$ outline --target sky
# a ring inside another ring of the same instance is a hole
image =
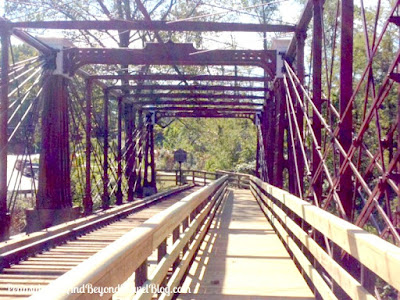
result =
[[[281,17],[283,22],[286,23],[295,24],[299,18],[300,14],[303,9],[301,5],[295,0],[279,0],[280,4],[280,10],[275,17],[277,18]],[[248,49],[250,41],[253,49],[262,49],[263,45],[263,40],[260,34],[244,33],[234,33],[233,35],[235,40],[238,44],[238,49]],[[211,38],[206,44],[206,48],[227,48],[227,46],[222,43],[214,42]],[[257,21],[245,17],[246,16],[241,14],[237,14],[240,18],[239,22],[250,23],[256,23]],[[5,0],[0,0],[0,15],[3,16],[4,12]],[[231,39],[230,35],[225,37],[218,37],[218,42],[226,40],[228,44]],[[54,36],[61,35],[54,30],[50,33]],[[271,23],[277,23],[276,21]],[[267,38],[270,39],[270,36]]]
[[[263,39],[260,33],[225,33],[217,34],[212,32],[203,34],[204,38],[203,49],[226,49],[231,48],[230,44],[233,38],[237,44],[237,49],[251,49],[258,50],[263,48]],[[272,17],[275,19],[281,19],[283,23],[296,24],[298,21],[304,8],[304,4],[300,4],[298,0],[277,0],[279,3],[279,11]],[[239,18],[234,22],[251,23],[255,23],[258,21],[253,18],[244,14],[237,14],[233,13],[230,15]],[[365,5],[370,7],[377,4],[377,0],[364,0]],[[4,10],[5,0],[0,0],[0,15],[4,15]],[[268,33],[267,40],[269,44],[276,34],[272,33]],[[60,36],[60,32],[54,30],[50,32],[52,36]],[[210,5],[210,10],[213,12],[225,11],[217,8],[213,9]],[[106,39],[105,44],[110,47],[115,47],[115,43],[109,43]],[[355,0],[356,5],[359,5],[360,0]],[[133,45],[133,47],[141,48],[141,45]],[[270,23],[278,23],[277,21],[273,21]],[[210,3],[218,3],[218,1],[214,2],[208,2]],[[204,1],[205,5],[208,1]],[[229,11],[227,11],[228,16]]]

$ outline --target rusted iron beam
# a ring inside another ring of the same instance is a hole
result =
[[[144,49],[116,49],[104,48],[100,49],[92,48],[72,48],[64,50],[64,71],[72,74],[82,66],[90,64],[101,64],[112,65],[116,64],[125,65],[208,65],[228,65],[251,66],[256,66],[264,69],[271,78],[275,75],[276,65],[276,50],[203,50],[195,49],[191,43],[176,44],[171,41],[166,43],[147,43]]]
[[[203,85],[157,85],[151,84],[145,85],[135,85],[131,86],[127,85],[117,86],[110,86],[109,89],[144,90],[163,90],[186,91],[237,91],[258,92],[263,92],[267,90],[263,87],[245,87],[237,86]]]
[[[306,32],[311,21],[313,14],[313,0],[308,0],[306,4],[299,20],[296,27],[296,33],[302,32]],[[294,56],[296,52],[296,48],[297,40],[296,36],[294,36],[291,41],[288,48],[287,55],[290,57]]]
[[[256,133],[257,137],[256,142],[256,163],[255,174],[259,179],[260,175],[260,171],[259,173],[260,165],[260,136],[261,134],[259,126],[257,126],[256,131],[257,129]]]
[[[143,110],[150,111],[189,111],[208,112],[212,112],[214,111],[219,112],[223,111],[232,112],[255,113],[263,111],[260,109],[242,108],[220,107],[216,108],[194,107],[169,106],[165,106],[167,107],[149,107],[151,108],[142,107]]]
[[[103,147],[103,184],[102,207],[104,209],[108,209],[110,205],[110,198],[108,189],[109,181],[108,169],[109,169],[108,157],[109,147],[109,119],[108,121],[109,115],[109,94],[106,89],[104,92],[104,96],[103,113],[104,111],[103,120],[103,136],[104,140]]]
[[[152,22],[151,16],[150,15],[145,7],[142,2],[143,1],[137,0],[135,0],[137,8],[142,13],[144,17],[144,21],[148,22]],[[154,36],[157,42],[161,44],[161,45],[165,45],[163,39],[159,33],[160,32],[156,30],[155,32],[154,30]],[[180,70],[176,64],[175,63],[172,67],[178,75],[183,75],[183,74]],[[187,82],[184,81],[186,85],[187,85]]]
[[[242,113],[222,112],[218,112],[214,111],[210,112],[201,112],[197,111],[189,112],[180,112],[166,111],[164,112],[157,112],[156,115],[156,120],[159,120],[163,118],[236,118],[249,119],[253,121],[254,121],[255,115],[254,113]]]
[[[313,1],[315,0],[308,0],[303,11],[301,16],[296,26],[295,32],[297,33],[306,32],[313,16]],[[288,50],[286,54],[289,57],[294,57],[296,50],[297,39],[295,34],[292,39],[289,45]],[[322,8],[325,1],[326,0],[322,0],[320,4]]]
[[[240,95],[218,94],[196,93],[159,93],[149,94],[141,93],[139,94],[129,94],[124,96],[124,98],[130,98],[161,99],[182,99],[180,98],[194,99],[248,99],[261,100],[265,98],[263,96],[245,95]]]
[[[140,133],[137,143],[138,147],[137,148],[137,160],[136,167],[139,171],[137,173],[135,188],[135,192],[137,196],[137,197],[142,198],[143,196],[143,189],[142,176],[143,154],[143,134],[141,134],[145,129],[144,130],[143,118],[143,112],[142,110],[138,110],[138,130]]]
[[[299,173],[299,188],[300,190],[298,196],[302,196],[304,188],[304,168],[305,162],[302,154],[301,145],[304,137],[303,128],[304,121],[303,118],[303,113],[300,106],[300,102],[296,101],[296,119],[299,130],[299,136],[295,135],[296,151],[297,165],[298,163],[297,169]],[[301,85],[303,85],[305,76],[304,60],[304,56],[306,33],[304,32],[300,32],[296,34],[297,43],[296,44],[296,69],[297,75]],[[298,90],[298,93],[302,103],[304,98],[303,92]]]
[[[146,132],[144,146],[144,162],[143,181],[143,187],[146,188],[149,186],[148,176],[149,162],[149,156],[150,142],[149,138],[150,134],[150,125],[148,122],[145,126],[146,128]]]
[[[98,86],[103,89],[109,88],[109,86],[100,80],[91,75],[85,71],[81,69],[80,69],[76,71],[76,75],[80,76],[81,77],[86,80],[92,80],[92,83],[97,85]],[[116,97],[118,97],[122,95],[118,90],[110,90],[110,94],[111,94]]]
[[[6,31],[15,36],[25,43],[33,47],[41,52],[46,55],[53,55],[55,54],[55,50],[47,46],[32,36],[28,33],[17,29],[13,29],[13,27],[12,23],[3,17],[0,16],[0,28],[1,28],[5,31]]]
[[[91,157],[92,147],[91,143],[92,121],[92,86],[93,84],[91,78],[86,81],[86,111],[85,109],[86,116],[86,124],[85,128],[86,140],[86,163],[85,168],[86,166],[85,172],[86,176],[85,195],[83,200],[84,212],[85,215],[92,213],[93,205],[92,197],[91,192],[92,194],[91,181]]]
[[[190,81],[227,81],[250,82],[265,82],[266,79],[264,77],[250,76],[239,76],[217,75],[187,75],[165,74],[142,74],[134,75],[122,74],[120,75],[91,75],[91,78],[99,80],[126,80],[143,81],[147,80],[152,81],[179,81],[183,80]],[[81,70],[78,71],[81,72]]]
[[[127,201],[130,202],[134,200],[134,188],[136,180],[136,150],[134,138],[133,134],[134,134],[136,128],[135,123],[136,113],[135,109],[132,104],[128,103],[124,103],[124,110],[125,128],[126,140],[125,144],[126,152],[126,169],[125,173],[127,178],[128,186],[127,197]]]
[[[313,58],[313,102],[319,113],[321,113],[322,103],[322,27],[322,0],[312,0],[314,5],[313,6],[313,38],[312,42]],[[319,155],[317,147],[313,147],[312,154],[312,175],[317,177],[313,186],[316,204],[320,203],[322,196],[322,180],[321,175],[317,175],[318,167],[321,163],[321,159]],[[312,127],[316,141],[319,148],[321,145],[322,138],[321,132],[322,126],[321,121],[314,110],[312,118]]]
[[[1,38],[1,76],[0,109],[0,241],[8,239],[9,235],[10,218],[8,214],[7,201],[7,170],[8,138],[8,130],[7,130],[9,98],[8,97],[9,79],[8,75],[9,71],[9,33],[5,30],[0,30]]]
[[[154,136],[154,125],[152,122],[150,125],[149,131],[150,129],[149,137],[150,147],[149,152],[150,150],[150,161],[151,177],[151,181],[150,185],[153,190],[152,189],[152,193],[157,193],[156,178],[156,174],[155,155],[155,148],[154,141],[155,143]]]
[[[265,106],[266,134],[264,138],[266,142],[265,154],[266,160],[268,181],[270,184],[274,184],[274,162],[275,154],[274,156],[275,151],[274,147],[275,143],[276,127],[276,121],[277,117],[276,108],[277,106],[275,97],[270,97],[272,98],[267,99]]]
[[[261,148],[262,146],[262,151],[260,154],[263,160],[262,163],[263,163],[261,167],[262,167],[261,177],[263,181],[268,181],[268,174],[267,157],[268,153],[266,152],[268,148],[269,142],[269,140],[267,140],[268,128],[268,121],[269,123],[268,116],[268,111],[266,106],[264,106],[264,109],[261,115],[261,130],[260,134],[262,135],[262,141]]]
[[[72,207],[71,185],[70,178],[69,128],[68,109],[68,90],[67,92],[68,79],[61,75],[49,75],[44,81],[43,92],[42,131],[41,149],[39,167],[39,179],[38,192],[36,202],[36,209],[60,209]]]
[[[274,157],[273,171],[274,169],[273,177],[274,185],[280,188],[284,188],[283,172],[285,167],[284,150],[283,152],[284,144],[285,122],[285,91],[283,82],[282,78],[275,81],[274,87],[275,103],[276,103],[274,112],[272,113],[276,114],[275,121],[273,128],[275,132],[275,138],[273,142],[273,152]],[[271,155],[271,153],[268,154]]]
[[[43,21],[21,22],[10,22],[6,24],[10,28],[26,28],[49,29],[80,30],[136,30],[153,31],[198,32],[284,32],[294,32],[296,27],[292,25],[272,24],[233,23],[221,22],[207,22],[185,21],[135,21],[115,20],[103,21],[100,20],[96,21]]]
[[[116,205],[121,205],[123,201],[122,182],[122,105],[123,105],[122,101],[122,97],[117,98],[118,106],[118,121],[117,142],[117,161],[118,165],[117,170],[117,184],[116,201]]]
[[[352,142],[353,123],[352,116],[352,105],[350,102],[353,92],[352,86],[353,78],[353,38],[354,16],[354,5],[353,0],[348,0],[341,3],[341,15],[342,19],[341,24],[341,44],[340,71],[340,113],[341,121],[339,125],[339,141],[345,151],[348,152],[351,146]],[[353,198],[354,188],[352,180],[352,171],[348,166],[340,177],[340,189],[338,193],[347,217],[351,222],[354,208]],[[342,164],[346,161],[347,157],[340,155],[340,163]],[[350,108],[346,107],[351,104]]]
[[[263,104],[259,103],[251,102],[227,101],[184,101],[165,100],[161,100],[157,101],[140,101],[128,102],[136,106],[153,106],[176,105],[180,105],[185,106],[183,105],[208,106],[246,106],[255,107],[260,106],[261,108]]]
[[[25,31],[13,30],[13,35],[20,39],[20,40],[36,49],[42,53],[46,55],[55,55],[55,50],[47,46],[32,36],[28,33],[24,32]]]

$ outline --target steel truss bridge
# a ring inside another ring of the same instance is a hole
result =
[[[171,298],[186,299],[292,299],[398,299],[400,287],[400,146],[399,45],[385,46],[385,41],[400,31],[399,1],[391,1],[389,10],[381,9],[381,0],[377,0],[376,16],[367,19],[363,0],[355,6],[354,0],[338,2],[332,40],[327,37],[327,18],[323,0],[308,0],[297,25],[221,23],[183,21],[171,22],[152,20],[141,0],[136,0],[137,5],[144,17],[143,21],[48,21],[14,22],[0,18],[1,50],[0,142],[0,229],[1,245],[0,298],[29,297],[36,299],[98,298],[131,299]],[[167,126],[174,118],[240,118],[252,120],[257,132],[257,164],[253,175],[224,172],[185,171],[184,175],[165,170],[155,170],[154,125]],[[164,32],[273,32],[294,34],[284,47],[260,50],[198,50],[191,44],[165,42],[159,33]],[[26,29],[44,29],[128,32],[138,30],[154,33],[156,41],[139,48],[80,48],[64,40],[33,37]],[[264,76],[184,74],[180,66],[226,66],[260,68]],[[34,207],[26,211],[27,233],[13,236],[10,230],[16,203],[23,193],[33,194]],[[16,37],[39,54],[19,61],[15,59],[10,37]],[[365,61],[354,70],[355,28],[361,29]],[[156,180],[175,182],[177,187],[158,194]],[[37,167],[32,156],[35,138],[40,140],[40,159]],[[150,73],[150,66],[170,66],[175,73]],[[152,287],[180,288],[179,293],[148,289]],[[132,75],[128,66],[141,66],[140,71]],[[353,20],[360,10],[362,16],[360,25]],[[29,190],[22,184],[29,177],[32,181]],[[18,153],[17,158],[10,162],[10,153]],[[78,201],[81,207],[73,207],[73,201]]]

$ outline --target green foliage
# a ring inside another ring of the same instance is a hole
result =
[[[188,161],[182,166],[185,168],[213,171],[220,169],[233,171],[238,170],[248,170],[254,165],[256,148],[256,134],[255,127],[249,120],[229,119],[187,119],[183,120],[177,120],[165,129],[157,128],[157,132],[156,147],[165,149],[160,152],[157,163],[158,168],[170,167],[174,149],[181,148],[188,152]]]

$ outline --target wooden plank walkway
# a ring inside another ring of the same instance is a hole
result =
[[[269,223],[261,211],[250,191],[235,189],[225,203],[221,206],[190,270],[182,286],[183,292],[177,299],[205,299],[209,300],[222,299],[296,299],[303,300],[314,299],[313,294],[309,288]]]

